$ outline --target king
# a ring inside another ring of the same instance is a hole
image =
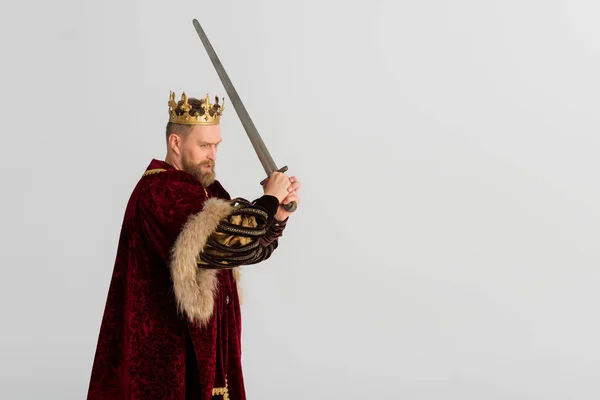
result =
[[[262,195],[251,202],[241,197],[232,198],[215,176],[216,153],[221,143],[220,121],[224,107],[217,99],[212,105],[208,95],[202,99],[188,98],[184,91],[178,102],[171,91],[166,129],[166,156],[164,160],[151,159],[133,190],[125,210],[113,271],[99,333],[87,396],[91,400],[149,399],[172,400],[246,400],[241,357],[240,267],[254,265],[269,258],[277,248],[290,217],[285,205],[299,200],[300,181],[281,172],[273,172],[264,185]]]

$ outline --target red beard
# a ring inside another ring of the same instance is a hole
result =
[[[215,164],[208,160],[202,162],[198,164],[191,164],[184,158],[182,161],[182,166],[185,171],[193,175],[206,187],[210,185],[214,182],[216,178],[215,169]],[[202,168],[206,166],[210,166],[212,170],[207,171]]]

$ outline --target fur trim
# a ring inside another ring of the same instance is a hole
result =
[[[237,267],[232,270],[233,277],[235,281],[237,289],[240,306],[243,302],[242,296],[241,279],[241,272],[240,267]]]
[[[176,240],[171,253],[171,272],[177,304],[179,311],[185,313],[191,322],[196,322],[202,325],[208,322],[212,315],[214,306],[214,293],[217,287],[219,269],[205,269],[197,267],[197,261],[210,235],[215,231],[222,219],[228,216],[234,208],[228,201],[216,198],[210,198],[205,201],[203,210],[189,218]]]

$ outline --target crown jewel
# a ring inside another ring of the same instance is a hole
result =
[[[210,104],[208,93],[205,98],[200,100],[201,104],[199,110],[193,111],[191,115],[192,105],[189,104],[188,97],[184,91],[179,102],[175,102],[175,93],[171,91],[170,94],[170,98],[168,103],[169,107],[169,122],[180,124],[193,125],[197,124],[210,125],[218,125],[224,108],[224,98],[223,101],[223,105],[219,105],[219,99],[215,95],[215,104]],[[177,111],[178,107],[183,113],[178,114]]]

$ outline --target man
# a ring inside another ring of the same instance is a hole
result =
[[[171,92],[167,130],[167,153],[165,161],[152,160],[133,191],[125,212],[115,263],[91,374],[88,399],[108,399],[205,400],[217,399],[244,400],[245,396],[241,364],[241,326],[238,290],[239,266],[258,263],[270,257],[277,246],[290,214],[282,205],[294,201],[299,202],[297,191],[300,187],[298,180],[281,173],[273,173],[264,185],[264,195],[251,203],[241,198],[233,200],[215,177],[216,152],[221,140],[219,123],[223,108],[217,101],[211,105],[208,96],[201,100],[183,95],[178,104]]]

